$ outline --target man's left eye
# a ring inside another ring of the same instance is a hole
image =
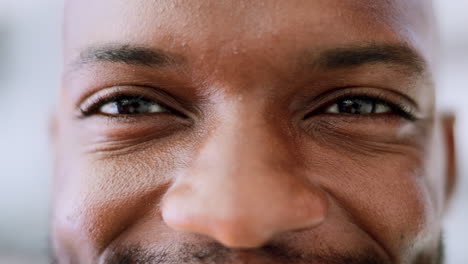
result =
[[[146,114],[157,113],[170,112],[167,108],[151,100],[145,98],[139,97],[128,97],[127,96],[123,97],[117,98],[102,105],[99,109],[99,113],[103,114],[112,115],[129,115]]]
[[[332,105],[325,109],[325,113],[336,114],[349,114],[360,115],[379,114],[383,114],[392,113],[393,111],[392,107],[389,104],[379,100],[371,98],[346,98]]]

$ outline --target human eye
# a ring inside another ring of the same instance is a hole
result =
[[[367,97],[351,97],[349,98],[345,98],[338,101],[325,109],[325,112],[331,114],[345,114],[362,115],[381,114],[404,113],[409,116],[409,111],[406,111],[400,107],[391,103],[384,101],[380,99]]]
[[[171,111],[168,108],[152,100],[145,98],[141,96],[121,96],[100,104],[97,109],[97,113],[101,114],[110,115],[135,115],[144,114],[167,113]]]
[[[96,115],[102,115],[112,117],[136,116],[163,114],[179,114],[179,112],[161,102],[161,99],[153,94],[144,92],[140,93],[134,89],[129,89],[124,88],[120,89],[108,89],[97,93],[89,97],[81,104],[80,109],[81,115],[84,117]]]
[[[387,117],[391,116],[396,117],[401,117],[408,120],[413,121],[417,119],[414,113],[415,111],[410,102],[406,102],[404,99],[390,98],[380,95],[344,95],[333,100],[320,109],[318,113],[333,115],[344,117],[348,116],[351,117]]]
[[[123,146],[131,146],[154,139],[160,139],[184,131],[193,125],[195,113],[190,103],[163,90],[155,87],[131,85],[133,86],[116,86],[100,89],[83,95],[76,103],[76,119],[79,123],[81,128],[100,139],[101,144],[105,142],[112,144],[120,142],[119,148]]]
[[[322,140],[334,148],[340,146],[353,152],[366,153],[377,151],[385,151],[399,145],[407,145],[413,142],[411,137],[419,132],[425,118],[417,102],[408,95],[398,91],[381,88],[353,87],[349,88],[331,90],[314,98],[309,108],[304,111],[306,113],[301,122],[301,126],[306,133],[316,139]]]

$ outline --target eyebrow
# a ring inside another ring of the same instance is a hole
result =
[[[415,73],[421,73],[425,71],[426,67],[425,60],[415,51],[409,47],[404,45],[394,45],[386,44],[382,45],[372,44],[371,45],[355,46],[335,48],[324,51],[319,56],[318,60],[315,60],[313,64],[325,69],[333,69],[352,68],[366,65],[379,64],[395,64],[407,67],[407,68]]]
[[[89,64],[104,62],[120,63],[124,64],[145,66],[152,67],[164,67],[179,63],[182,59],[181,57],[159,49],[152,49],[144,47],[128,45],[122,45],[110,44],[112,45],[94,46],[88,47],[81,52],[78,59],[74,61],[73,65],[79,67]]]
[[[360,66],[380,64],[397,64],[405,67],[412,72],[421,74],[426,68],[425,60],[415,51],[406,45],[376,44],[368,45],[354,45],[328,49],[319,53],[318,58],[312,58],[312,65],[329,70],[334,69],[354,68]],[[131,45],[110,44],[101,46],[92,46],[83,50],[80,54],[78,59],[72,64],[81,68],[83,65],[104,62],[119,63],[152,67],[166,67],[172,65],[178,64],[183,60],[182,56],[173,54],[163,50]]]

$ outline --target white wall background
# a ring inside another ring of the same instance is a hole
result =
[[[0,263],[47,263],[48,219],[48,206],[51,169],[48,150],[47,131],[47,121],[55,100],[58,87],[60,56],[59,38],[62,0],[0,0],[0,198]],[[456,201],[446,221],[446,232],[448,264],[468,264],[468,207],[463,204],[468,202],[467,168],[468,148],[468,33],[468,0],[436,0],[443,38],[443,53],[442,74],[440,80],[440,104],[442,108],[456,110],[458,116],[458,136],[459,140],[461,183]]]

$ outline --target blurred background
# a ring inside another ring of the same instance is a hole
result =
[[[47,123],[55,101],[59,84],[60,58],[60,32],[62,0],[0,0],[0,117],[3,121],[0,126],[0,264],[38,264],[47,263],[49,195],[51,167],[47,134]],[[468,233],[468,185],[467,177],[468,165],[462,161],[468,161],[468,17],[465,13],[468,8],[468,0],[436,0],[436,7],[439,18],[442,35],[443,53],[441,64],[442,73],[439,80],[440,91],[439,104],[441,108],[455,111],[458,116],[458,146],[460,165],[460,183],[455,202],[449,213],[446,223],[447,264],[468,264],[468,244],[466,240]]]

